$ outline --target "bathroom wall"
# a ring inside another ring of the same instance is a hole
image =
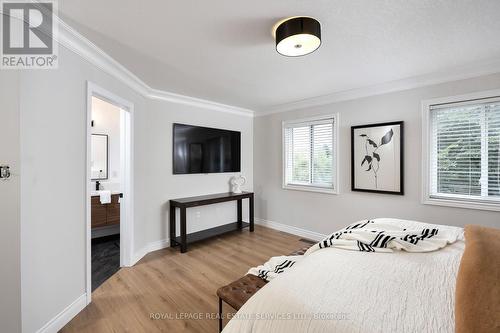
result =
[[[103,185],[103,189],[120,190],[120,116],[121,110],[119,107],[95,97],[92,97],[92,116],[93,126],[91,129],[92,134],[104,134],[108,135],[108,179],[100,181]]]

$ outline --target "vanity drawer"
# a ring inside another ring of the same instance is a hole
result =
[[[91,226],[92,228],[105,226],[107,222],[107,206],[100,203],[100,199],[97,195],[97,197],[92,197],[91,200]]]
[[[119,195],[112,195],[111,203],[107,205],[107,224],[110,225],[119,224],[120,222],[120,210]]]
[[[91,228],[102,227],[112,225],[116,225],[120,223],[120,211],[119,194],[115,194],[111,196],[111,203],[107,204],[101,204],[99,196],[91,196]]]

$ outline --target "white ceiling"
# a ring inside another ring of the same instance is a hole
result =
[[[500,59],[500,0],[318,0],[261,0],[245,1],[229,0],[207,1],[184,0],[180,1],[65,0],[59,2],[59,13],[62,19],[113,57],[153,88],[260,111],[302,100],[329,94],[427,74]],[[316,17],[322,23],[322,45],[317,51],[304,57],[290,58],[280,56],[275,50],[271,30],[274,23],[283,17],[303,15]]]

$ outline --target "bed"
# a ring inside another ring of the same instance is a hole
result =
[[[410,253],[402,251],[396,251],[392,253],[371,253],[345,250],[331,247],[322,249],[306,256],[291,269],[268,283],[246,302],[224,329],[223,333],[264,332],[442,332],[455,332],[455,291],[458,272],[465,245],[462,228],[398,220],[409,228],[419,226],[438,227],[457,234],[457,241],[437,251],[424,253]]]

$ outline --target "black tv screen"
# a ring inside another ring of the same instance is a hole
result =
[[[180,174],[209,173],[240,172],[241,146],[241,132],[211,128],[173,123],[173,174]]]

